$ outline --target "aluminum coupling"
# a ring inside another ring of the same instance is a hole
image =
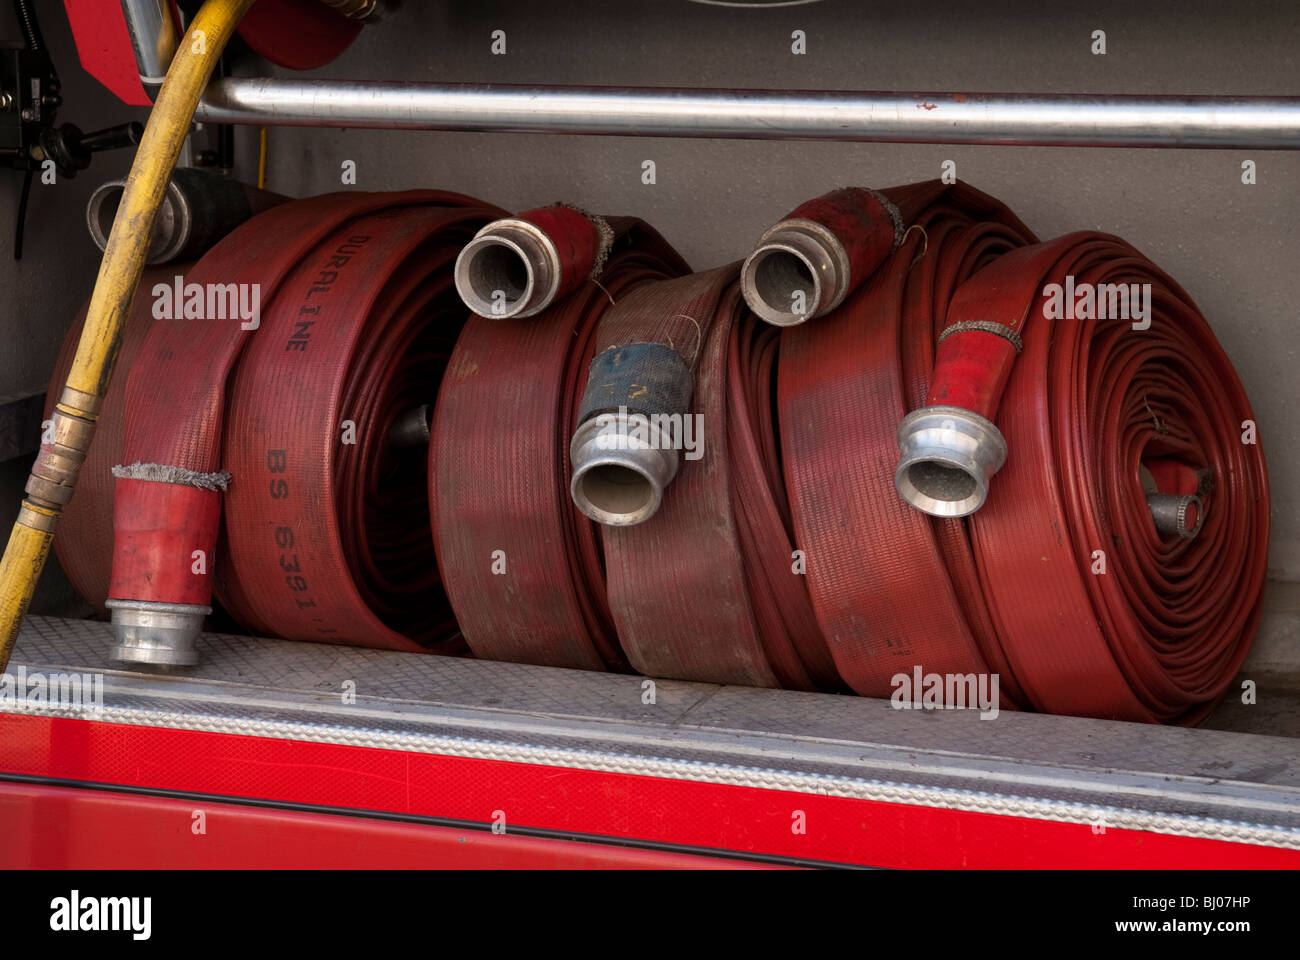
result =
[[[571,498],[580,511],[599,524],[614,526],[636,525],[650,519],[661,506],[665,490],[677,475],[693,385],[693,374],[679,353],[664,343],[638,343],[612,347],[597,355],[592,362],[575,432],[570,442]]]
[[[583,422],[575,432],[570,445],[570,459],[574,466],[570,492],[575,505],[591,519],[604,525],[617,526],[635,525],[649,519],[660,507],[665,489],[677,475],[680,455],[671,445],[671,439],[656,420],[639,413],[615,412],[600,414]]]
[[[876,191],[858,187],[843,187],[805,202],[764,233],[741,269],[741,290],[750,309],[764,321],[777,326],[792,326],[830,312],[879,268],[900,245],[904,236],[903,214],[894,203]]]
[[[112,599],[107,599],[106,606],[110,609],[115,641],[111,654],[114,660],[159,666],[190,666],[199,663],[198,639],[205,619],[212,611],[211,607],[188,604]]]
[[[832,231],[821,224],[809,219],[788,219],[778,223],[763,234],[754,250],[744,261],[741,271],[742,293],[751,310],[766,322],[778,326],[792,326],[826,314],[840,304],[848,292],[850,273],[850,262],[844,246]]]
[[[285,197],[238,182],[213,170],[198,168],[178,168],[172,174],[156,217],[146,257],[148,265],[196,259],[246,220],[262,211],[285,201]],[[125,178],[102,183],[91,195],[86,206],[86,223],[92,239],[101,251],[105,249],[125,188]]]
[[[991,478],[1004,463],[1007,453],[1006,442],[995,425],[983,417],[959,407],[947,406],[928,406],[909,413],[900,423],[897,434],[900,456],[895,475],[895,485],[900,495],[910,505],[930,515],[942,517],[964,517],[977,511],[985,503]]]
[[[456,260],[454,278],[458,293],[467,306],[477,315],[493,318],[529,317],[539,313],[552,303],[558,291],[562,267],[557,249],[545,232],[526,220],[510,218],[495,221],[482,229],[463,249]]]

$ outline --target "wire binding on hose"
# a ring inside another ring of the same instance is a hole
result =
[[[1023,343],[1019,334],[1013,329],[1007,325],[991,321],[963,321],[949,325],[942,331],[937,339],[937,343],[941,343],[950,336],[957,333],[968,331],[975,331],[989,333],[1007,340],[1014,346],[1017,354],[1021,353],[1023,349]]]
[[[228,471],[206,472],[195,471],[183,467],[151,463],[143,463],[138,461],[129,465],[117,465],[111,468],[112,477],[119,479],[135,479],[193,487],[204,490],[225,492],[233,477]]]

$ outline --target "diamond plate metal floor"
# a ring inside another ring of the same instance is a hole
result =
[[[221,635],[205,635],[203,664],[175,674],[122,671],[107,660],[111,628],[96,622],[33,617],[25,625],[9,669],[103,673],[103,721],[371,746],[790,790],[1130,828],[1300,848],[1300,741],[1282,737],[1004,712],[985,720],[974,711],[901,711],[880,700],[656,680],[654,703],[643,702],[644,678]],[[10,712],[78,714],[74,708],[5,703]]]

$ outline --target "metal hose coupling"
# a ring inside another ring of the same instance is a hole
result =
[[[212,613],[211,607],[191,604],[108,599],[105,604],[110,609],[115,639],[111,654],[115,660],[160,666],[191,666],[200,662],[197,642],[206,616]]]
[[[427,447],[431,437],[431,428],[432,406],[428,404],[422,404],[404,411],[395,418],[389,429],[388,436],[389,446],[398,449]]]
[[[25,487],[27,496],[23,499],[4,554],[0,561],[0,672],[6,666],[50,547],[60,515],[72,498],[77,478],[86,457],[102,402],[100,397],[65,386],[51,418],[51,436],[45,437]]]
[[[1155,492],[1146,494],[1147,505],[1157,531],[1164,536],[1175,536],[1185,539],[1191,539],[1199,533],[1204,522],[1205,512],[1204,505],[1200,497],[1194,494],[1188,495],[1167,494]]]
[[[203,473],[176,466],[137,462],[111,468],[115,481],[114,512],[114,551],[109,596],[105,604],[110,611],[116,641],[111,654],[122,661],[184,667],[198,662],[197,640],[206,616],[211,612],[209,559],[215,554],[221,519],[221,498],[232,477],[225,471]]]
[[[897,434],[900,456],[895,475],[895,486],[902,498],[913,507],[933,516],[946,517],[964,517],[980,509],[987,497],[990,480],[1005,461],[1008,446],[997,427],[984,417],[959,407],[949,406],[927,406],[908,414],[900,423]]]
[[[154,264],[197,259],[218,241],[252,216],[285,201],[285,197],[238,182],[215,171],[198,168],[179,168],[172,173],[155,220],[145,263]],[[85,215],[90,235],[100,250],[104,250],[125,189],[125,178],[105,182],[92,193],[87,203]]]
[[[43,442],[25,488],[30,504],[60,513],[71,500],[80,470],[90,445],[102,400],[65,387],[52,414],[48,442]]]
[[[657,512],[667,486],[677,474],[694,379],[686,362],[674,348],[661,343],[635,343],[609,348],[593,359],[580,410],[578,426],[570,442],[571,498],[579,510],[598,524],[627,527],[647,521]]]
[[[751,310],[766,322],[779,326],[795,325],[831,312],[895,250],[903,238],[902,216],[895,205],[876,192],[860,188],[844,188],[807,202],[765,232],[741,268],[741,291]]]
[[[553,205],[489,223],[466,245],[457,258],[453,277],[460,297],[471,311],[486,318],[523,318],[536,315],[587,280],[598,275],[613,242],[613,231],[605,221],[564,205]]]
[[[744,262],[741,276],[742,292],[751,310],[768,323],[779,326],[792,326],[825,314],[842,302],[847,293],[850,273],[848,257],[843,245],[829,229],[811,220],[792,219],[781,222],[764,233],[755,249]]]

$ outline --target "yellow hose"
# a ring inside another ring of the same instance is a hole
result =
[[[43,446],[27,484],[27,493],[0,564],[0,672],[6,666],[49,550],[57,520],[71,497],[113,369],[122,333],[143,268],[156,216],[201,95],[235,26],[254,0],[207,0],[179,43],[139,144],[105,250],[74,361],[53,417],[54,442]]]

